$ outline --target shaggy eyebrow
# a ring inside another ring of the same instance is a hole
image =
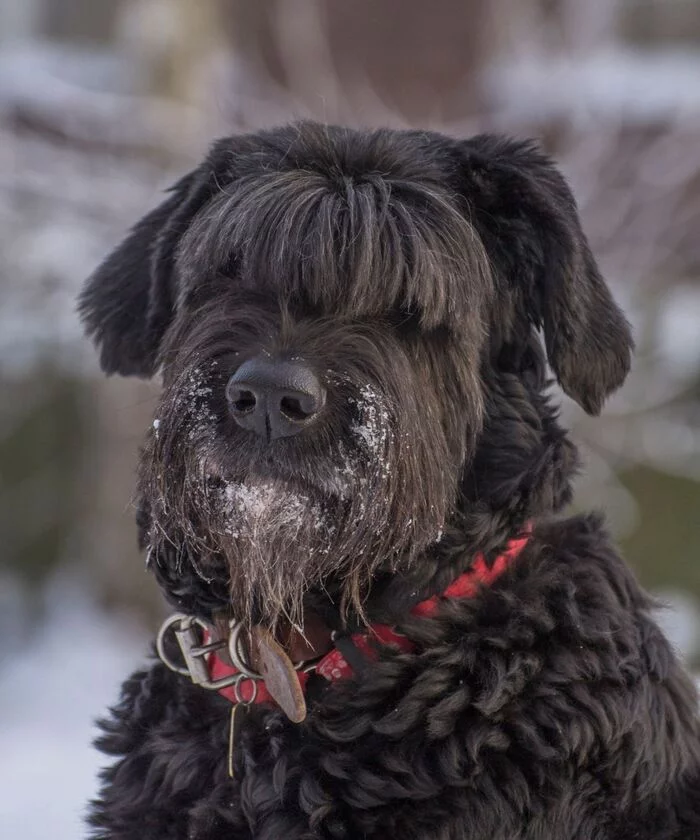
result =
[[[179,260],[184,274],[197,283],[203,274],[223,271],[235,264],[237,279],[250,286],[274,289],[276,294],[296,295],[330,312],[340,310],[356,317],[384,313],[396,306],[420,311],[424,327],[462,323],[470,310],[478,310],[491,285],[489,263],[478,235],[444,190],[435,185],[391,180],[372,174],[331,178],[299,168],[287,172],[268,172],[235,181],[211,201],[194,220],[181,245]]]

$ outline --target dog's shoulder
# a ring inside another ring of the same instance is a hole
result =
[[[632,568],[622,556],[609,531],[603,513],[586,513],[565,517],[544,518],[535,525],[523,555],[521,563],[516,565],[516,576],[526,580],[541,579],[543,586],[548,586],[550,581],[567,581],[566,593],[580,601],[588,593],[597,593],[597,603],[609,609],[616,605],[626,611],[648,610],[654,608],[654,602],[641,586]]]
[[[675,653],[655,620],[661,605],[643,588],[632,566],[622,556],[608,530],[603,515],[594,513],[544,520],[536,525],[522,555],[494,589],[493,599],[504,598],[508,603],[510,616],[537,628],[538,638],[546,641],[549,659],[560,650],[567,661],[567,671],[573,679],[606,680],[628,687],[637,681],[649,679],[662,681],[681,672]]]

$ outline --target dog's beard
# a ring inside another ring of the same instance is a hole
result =
[[[253,480],[246,483],[216,482],[210,491],[212,497],[210,526],[217,550],[226,558],[229,571],[231,599],[237,618],[248,624],[254,622],[274,626],[282,617],[298,628],[303,626],[303,598],[309,587],[323,580],[333,571],[334,541],[335,528],[331,511],[302,491],[294,490],[285,482],[265,480],[258,482]]]
[[[351,611],[364,621],[363,602],[377,569],[395,570],[440,537],[456,480],[450,470],[438,466],[449,462],[444,435],[430,435],[430,447],[417,445],[419,428],[410,429],[410,411],[401,414],[383,393],[369,384],[350,391],[344,402],[354,405],[353,420],[327,450],[298,450],[296,456],[277,459],[260,443],[241,433],[225,439],[217,425],[217,413],[207,401],[219,389],[195,385],[203,379],[190,373],[184,400],[182,382],[164,396],[159,425],[143,456],[145,486],[152,517],[151,541],[158,557],[158,545],[166,542],[204,578],[220,573],[223,564],[229,577],[232,615],[237,619],[274,628],[283,619],[303,629],[304,599],[310,589],[326,589],[343,617]]]

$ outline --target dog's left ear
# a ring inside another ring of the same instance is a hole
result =
[[[481,135],[459,143],[461,192],[469,204],[473,223],[479,232],[496,271],[506,279],[508,298],[517,310],[524,312],[535,327],[543,329],[548,360],[563,390],[591,414],[599,414],[605,398],[622,384],[629,370],[633,345],[629,324],[615,302],[598,269],[580,225],[576,204],[568,184],[547,157],[530,141],[518,141],[491,135]]]
[[[150,377],[155,373],[161,340],[173,317],[175,297],[174,256],[180,237],[193,217],[211,195],[209,180],[202,166],[182,178],[169,190],[170,196],[135,225],[122,243],[105,259],[88,280],[79,298],[78,308],[87,332],[99,349],[101,366],[105,372]]]

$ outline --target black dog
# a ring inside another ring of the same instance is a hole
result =
[[[158,647],[164,661],[130,678],[98,744],[114,761],[91,817],[95,838],[154,838],[432,838],[471,840],[688,840],[700,837],[700,731],[695,690],[650,615],[652,603],[615,552],[599,516],[555,517],[568,500],[577,457],[547,396],[546,357],[563,390],[593,415],[627,374],[632,346],[628,325],[613,301],[587,246],[570,190],[548,159],[529,143],[483,135],[464,142],[425,132],[360,132],[310,123],[217,142],[205,162],[177,183],[164,203],[145,217],[89,280],[80,307],[107,373],[164,376],[163,398],[140,464],[139,525],[151,568],[180,616],[164,629]]]

